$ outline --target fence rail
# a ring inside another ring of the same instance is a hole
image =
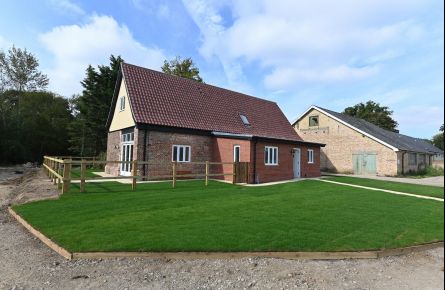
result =
[[[138,180],[149,179],[150,175],[139,175],[137,169],[139,165],[153,165],[153,163],[148,161],[120,161],[98,160],[92,157],[76,157],[68,156],[69,158],[62,156],[44,156],[43,165],[45,172],[55,185],[64,193],[69,192],[72,181],[80,181],[80,192],[85,192],[85,181],[98,180],[119,180],[132,179],[131,186],[135,191]],[[196,173],[187,173],[181,174],[177,162],[171,162],[171,174],[156,175],[157,180],[164,179],[171,179],[172,187],[176,187],[176,180],[183,178],[193,178],[204,177],[205,181],[205,186],[208,186],[210,177],[219,177],[232,176],[232,183],[247,182],[248,170],[248,163],[232,162],[207,162],[187,162],[187,165],[205,165],[205,171]],[[120,176],[101,177],[103,176],[93,177],[87,176],[87,166],[105,165],[108,164],[131,164],[131,176]],[[210,173],[210,165],[231,165],[232,169],[230,173]],[[73,166],[80,166],[80,177],[73,177],[72,172]]]

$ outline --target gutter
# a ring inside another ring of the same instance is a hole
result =
[[[144,162],[147,161],[147,151],[148,135],[147,128],[144,128],[144,138],[143,155],[143,160]],[[146,177],[146,174],[147,176],[146,171],[147,164],[144,164],[143,167],[143,176],[144,176],[143,180],[146,181],[145,175]]]
[[[257,156],[257,144],[258,140],[256,137],[254,141],[253,156],[253,183],[256,184],[257,182],[256,170]]]

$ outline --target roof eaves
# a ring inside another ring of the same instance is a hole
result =
[[[365,132],[354,126],[345,121],[344,121],[337,117],[327,112],[321,108],[316,106],[312,106],[308,111],[313,108],[318,110],[337,121],[354,130],[368,137],[373,140],[378,142],[385,146],[389,147],[391,149],[396,152],[401,151],[396,147],[387,143],[380,139],[366,132]]]

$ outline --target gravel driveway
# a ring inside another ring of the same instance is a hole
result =
[[[35,200],[37,192],[43,192],[45,197],[57,197],[57,194],[42,174],[37,172],[24,178],[19,182],[9,182],[0,185],[0,269],[0,289],[177,289],[343,289],[443,289],[444,281],[444,249],[441,248],[398,257],[392,257],[374,260],[311,261],[262,258],[225,260],[176,260],[142,259],[81,260],[67,261],[53,252],[38,240],[34,238],[5,213],[6,205],[11,202],[25,202],[28,197]],[[33,184],[39,186],[34,189]]]

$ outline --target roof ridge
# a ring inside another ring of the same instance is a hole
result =
[[[242,95],[248,98],[251,98],[263,101],[272,103],[277,104],[275,101],[268,100],[263,98],[257,97],[240,92],[236,92],[236,91],[225,88],[210,84],[206,83],[201,83],[189,78],[182,77],[175,75],[168,74],[163,72],[148,68],[133,64],[124,62],[122,62],[121,65],[127,65],[146,70],[169,77],[176,78],[190,82],[199,86],[208,87],[214,88]]]

